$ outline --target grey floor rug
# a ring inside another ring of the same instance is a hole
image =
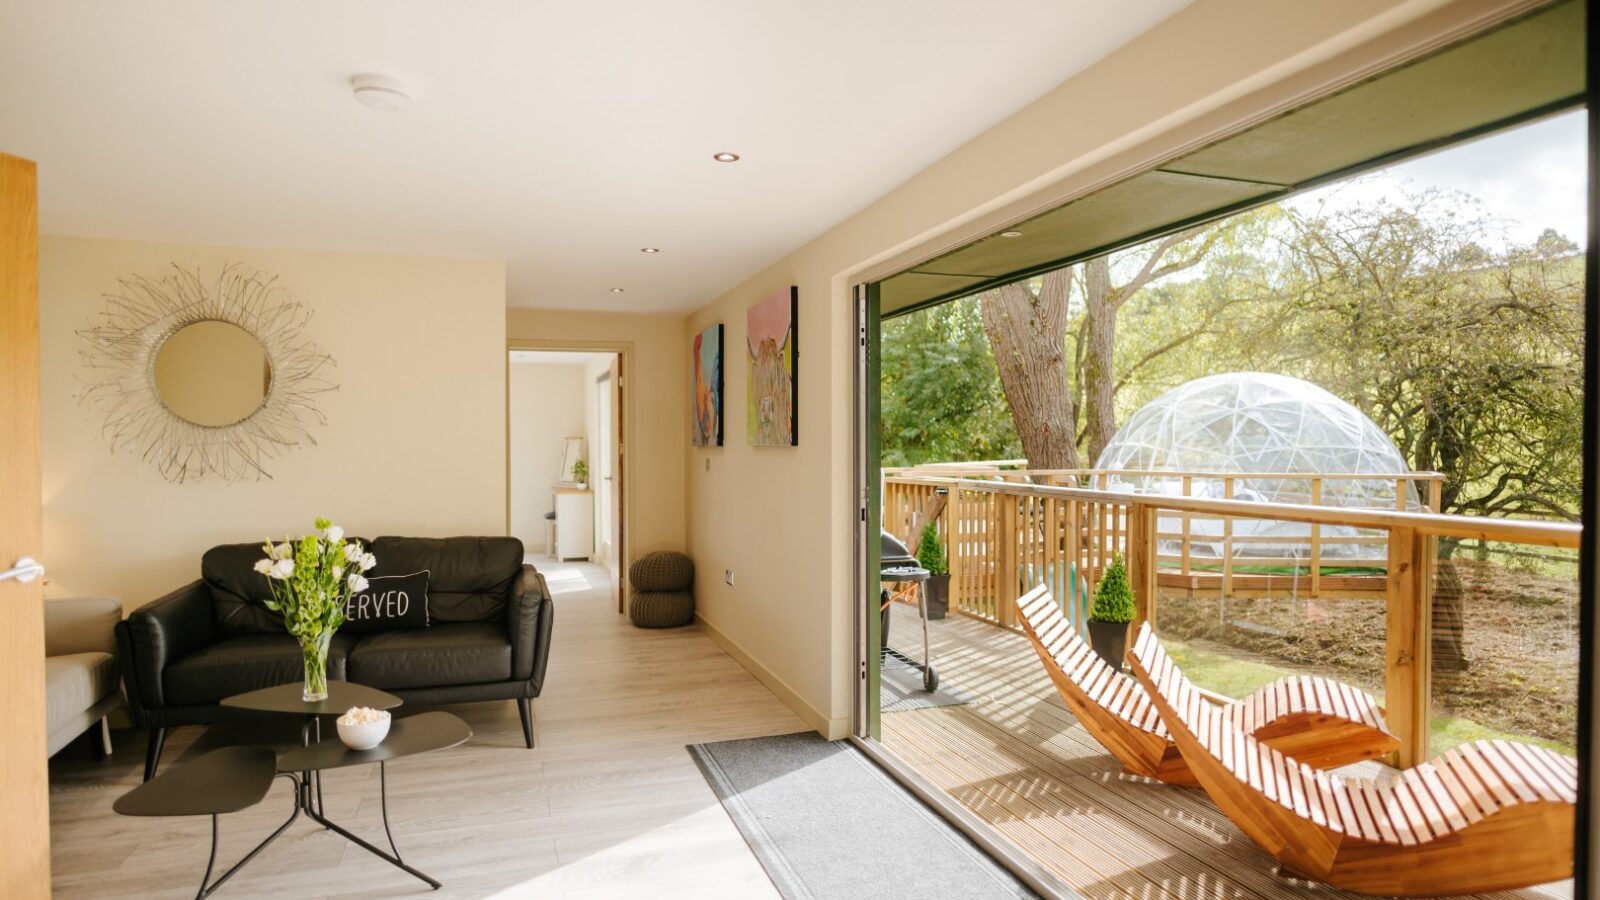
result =
[[[1026,887],[848,743],[825,741],[813,731],[800,734],[690,745],[688,749],[782,896],[789,899],[875,898],[917,900],[958,897],[968,900],[1035,897]]]
[[[941,683],[932,693],[923,690],[923,672],[917,662],[890,647],[883,652],[880,681],[881,713],[897,712],[922,708],[963,705],[973,702],[974,698],[960,690]]]

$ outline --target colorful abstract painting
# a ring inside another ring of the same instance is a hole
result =
[[[747,347],[749,355],[747,402],[747,435],[751,446],[792,446],[797,444],[797,370],[798,356],[796,320],[799,288],[791,286],[750,308],[747,317]]]
[[[723,325],[718,323],[693,337],[692,356],[693,378],[692,390],[693,446],[723,446]]]

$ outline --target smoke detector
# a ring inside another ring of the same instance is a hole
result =
[[[408,87],[402,82],[391,76],[373,73],[362,73],[354,76],[351,80],[352,91],[355,99],[365,106],[382,111],[399,111],[409,108],[413,102],[413,97]]]

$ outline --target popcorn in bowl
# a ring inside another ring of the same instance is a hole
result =
[[[351,750],[369,750],[379,745],[386,736],[390,727],[391,715],[386,711],[362,707],[352,707],[336,720],[338,733],[341,740]]]
[[[338,724],[366,725],[390,719],[390,715],[387,711],[358,706],[352,707],[338,720]]]

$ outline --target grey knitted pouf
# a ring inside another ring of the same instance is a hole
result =
[[[691,589],[694,578],[694,565],[691,559],[684,554],[673,551],[657,551],[642,556],[632,564],[629,570],[629,580],[634,590],[640,592],[683,592]]]
[[[695,603],[693,594],[687,591],[650,591],[633,593],[629,609],[629,615],[634,625],[643,628],[670,628],[690,624],[694,618]]]

